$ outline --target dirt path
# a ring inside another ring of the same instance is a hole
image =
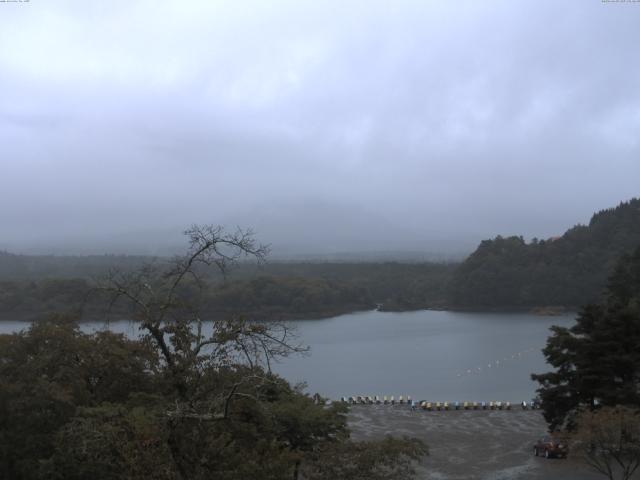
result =
[[[557,480],[596,480],[605,478],[592,472],[576,458],[547,460],[533,456],[533,442],[546,431],[546,425],[539,411],[460,411],[430,412],[419,410],[413,411],[406,406],[367,405],[352,407],[349,419],[354,439],[368,439],[381,438],[387,434],[421,438],[429,445],[430,453],[421,466],[419,478],[433,480],[506,480],[515,479],[530,480],[534,479]]]

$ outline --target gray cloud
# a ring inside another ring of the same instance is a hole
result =
[[[500,233],[547,237],[588,219],[592,212],[639,194],[640,164],[640,64],[638,57],[640,6],[634,3],[511,1],[486,2],[241,2],[61,2],[0,5],[0,58],[0,221],[3,226],[0,245],[14,249],[77,247],[90,244],[98,251],[113,248],[158,249],[176,241],[172,233],[193,222],[253,225],[277,249],[297,251],[470,249],[479,239]]]

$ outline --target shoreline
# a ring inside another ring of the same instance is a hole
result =
[[[491,308],[471,307],[457,307],[453,306],[394,309],[385,309],[383,303],[373,308],[353,308],[335,309],[325,312],[308,312],[304,313],[282,312],[271,315],[259,314],[253,316],[256,321],[266,322],[289,321],[323,320],[346,315],[377,311],[383,313],[399,313],[425,311],[468,313],[479,313],[530,314],[542,317],[557,317],[575,314],[579,309],[575,307],[554,306],[522,307],[495,307]],[[64,314],[73,312],[51,312],[0,312],[0,322],[21,322],[30,323],[46,317],[51,314],[58,313]],[[212,321],[227,317],[234,314],[228,312],[215,311],[210,314]],[[79,317],[79,323],[97,323],[105,321],[91,315],[86,318]],[[240,315],[251,318],[251,312]]]

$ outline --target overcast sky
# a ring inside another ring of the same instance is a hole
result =
[[[150,1],[75,2],[32,0],[27,3],[0,3],[0,246],[16,251],[57,251],[154,250],[175,243],[178,232],[193,222],[251,226],[278,251],[312,252],[392,250],[457,251],[471,248],[483,238],[511,234],[544,237],[559,234],[574,224],[588,222],[592,212],[640,195],[640,3],[604,3],[600,0],[468,1]]]

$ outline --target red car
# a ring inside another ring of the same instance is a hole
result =
[[[552,435],[548,435],[539,439],[534,446],[533,450],[535,456],[543,456],[546,458],[558,457],[559,458],[566,458],[569,450],[567,440],[561,437]]]

